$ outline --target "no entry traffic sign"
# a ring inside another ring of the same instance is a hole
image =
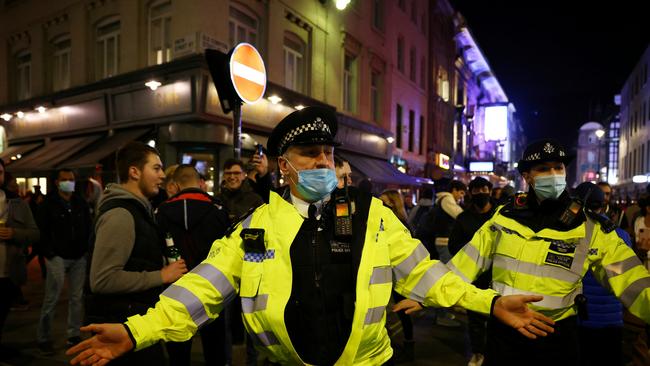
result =
[[[266,86],[266,75],[265,66],[262,58],[256,48],[250,44],[246,43],[240,43],[232,50],[229,63],[230,77],[234,88],[241,100],[250,104],[257,102],[264,94]]]

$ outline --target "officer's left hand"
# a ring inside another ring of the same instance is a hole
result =
[[[527,303],[541,301],[544,297],[529,295],[511,295],[499,297],[495,303],[493,311],[493,315],[505,324],[517,330],[523,335],[530,339],[534,339],[538,336],[547,336],[548,333],[553,333],[554,329],[551,325],[555,324],[553,320],[547,317],[542,314],[529,309]]]
[[[413,300],[409,299],[404,299],[393,306],[392,311],[394,312],[398,312],[404,309],[405,313],[405,314],[409,314],[422,310],[423,308],[421,304]]]

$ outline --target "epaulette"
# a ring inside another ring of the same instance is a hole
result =
[[[528,201],[528,194],[524,192],[519,192],[521,193],[516,193],[512,198],[511,204],[512,204],[513,209],[518,210],[526,210],[529,208]]]
[[[617,226],[616,224],[607,217],[594,212],[591,210],[585,210],[585,212],[589,218],[599,223],[602,231],[605,233],[609,233],[615,230]]]
[[[233,222],[228,228],[225,233],[225,237],[229,238],[230,236],[235,230],[238,224],[239,224],[251,215],[253,214],[253,212],[257,209],[257,205],[256,207],[252,207],[244,214],[235,220]]]

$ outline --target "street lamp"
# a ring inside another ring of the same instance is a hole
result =
[[[598,147],[597,151],[598,157],[597,162],[598,160],[598,168],[596,173],[597,173],[599,181],[607,181],[607,177],[605,174],[605,179],[602,179],[603,174],[601,164],[601,158],[602,140],[605,135],[606,131],[603,129],[599,129],[595,131],[595,134],[598,139]]]

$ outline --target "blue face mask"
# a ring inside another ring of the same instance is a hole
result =
[[[303,170],[299,171],[286,159],[285,159],[292,169],[298,173],[298,182],[296,185],[296,189],[305,201],[310,202],[315,202],[321,200],[335,189],[338,183],[335,171],[327,168]]]
[[[75,181],[60,181],[58,184],[58,186],[59,190],[66,193],[70,193],[74,192],[75,186]]]
[[[546,199],[557,199],[561,195],[564,190],[566,186],[566,175],[545,175],[543,176],[538,176],[534,178],[534,191],[538,198],[542,201]]]

